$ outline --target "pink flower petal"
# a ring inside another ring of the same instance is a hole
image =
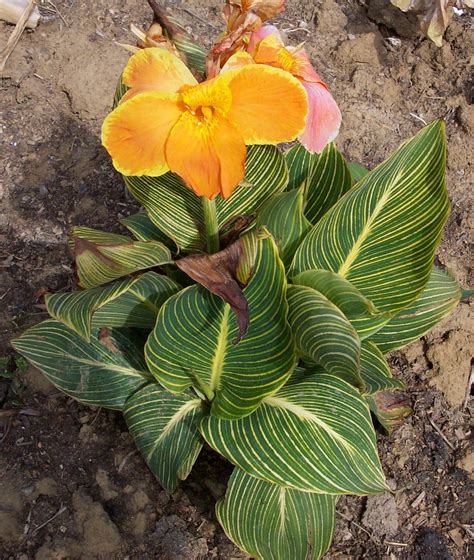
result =
[[[265,25],[258,30],[252,33],[247,47],[247,52],[254,56],[257,50],[259,43],[267,37],[273,35],[274,35],[279,43],[283,46],[283,41],[280,34],[279,30],[275,26],[271,25]]]
[[[334,99],[328,89],[322,82],[318,83],[302,81],[308,95],[309,111],[306,123],[306,127],[299,139],[301,143],[308,151],[313,152],[320,153],[328,143],[334,140],[338,135],[342,117],[339,109]]]

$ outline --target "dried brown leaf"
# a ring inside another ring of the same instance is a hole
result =
[[[449,23],[451,12],[451,8],[452,0],[391,0],[392,4],[404,12],[412,12],[416,14],[420,23],[420,27],[423,33],[435,43],[438,47],[442,47],[442,37]]]

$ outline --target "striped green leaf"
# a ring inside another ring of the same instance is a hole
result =
[[[158,241],[133,241],[126,237],[107,233],[83,227],[77,227],[72,230],[72,243],[74,251],[79,281],[80,285],[85,288],[92,288],[109,282],[118,278],[144,269],[158,266],[172,262],[171,254],[168,248]]]
[[[270,483],[250,476],[236,467],[230,478],[225,498],[217,503],[216,508],[217,517],[230,539],[251,556],[258,560],[319,560],[328,549],[331,543],[335,524],[335,496],[300,491]]]
[[[104,287],[100,287],[69,293],[58,293],[45,296],[45,301],[48,313],[55,319],[63,323],[76,332],[86,340],[89,341],[91,333],[92,318],[95,312],[127,291],[134,282],[133,278],[119,281]]]
[[[307,270],[318,268],[336,272],[348,280],[382,312],[393,313],[410,304],[422,290],[429,279],[435,250],[449,212],[449,204],[444,180],[445,166],[445,147],[444,126],[442,122],[436,121],[423,129],[412,139],[404,143],[391,157],[368,174],[333,207],[306,237],[295,255],[292,274],[296,275]]]
[[[329,374],[317,374],[299,383],[285,386],[272,396],[265,398],[260,406],[250,415],[234,421],[230,421],[211,416],[204,418],[201,424],[201,431],[208,444],[249,475],[277,484],[304,491],[332,494],[350,493],[364,495],[381,492],[387,489],[376,449],[376,440],[368,407],[358,390],[340,378]]]
[[[203,446],[198,427],[206,412],[200,399],[188,392],[177,395],[173,395],[155,383],[150,383],[135,393],[126,401],[123,411],[126,423],[139,449],[148,465],[163,487],[169,492],[174,492],[179,481],[187,478]]]
[[[266,227],[273,236],[277,243],[282,261],[287,268],[290,265],[297,248],[311,227],[310,223],[306,218],[303,211],[304,197],[304,193],[302,188],[275,194],[261,209],[258,215],[257,225]]]
[[[304,286],[295,286],[289,285],[287,295],[289,310],[288,317],[298,349],[304,358],[309,358],[319,364],[327,371],[342,377],[354,385],[362,387],[363,383],[360,374],[360,340],[351,324],[341,311],[322,294],[311,288]]]
[[[351,175],[353,182],[356,183],[358,182],[369,173],[369,170],[360,164],[355,162],[348,162],[347,165]]]
[[[329,209],[338,201],[341,196],[351,188],[352,184],[351,176],[345,160],[333,143],[329,143],[320,154],[311,154],[302,145],[298,144],[285,153],[290,175],[288,189],[303,187],[304,192],[306,218],[315,225]]]
[[[98,331],[93,332],[91,341],[87,342],[76,333],[60,322],[53,320],[48,320],[30,328],[12,343],[15,349],[41,371],[51,383],[70,396],[84,403],[121,410],[126,399],[150,378],[141,354],[124,332],[111,330],[107,334],[107,341],[99,339]]]
[[[383,353],[400,348],[418,339],[431,329],[438,322],[452,311],[460,301],[461,289],[457,281],[446,271],[434,267],[426,287],[412,304],[399,312],[380,330],[369,339],[376,344]]]
[[[390,320],[391,316],[390,314],[379,312],[371,301],[363,296],[359,290],[350,282],[342,276],[332,271],[319,269],[314,269],[302,273],[292,278],[294,284],[310,287],[318,291],[326,297],[342,311],[352,324],[361,339],[365,339],[375,332]]]
[[[374,343],[369,340],[363,340],[361,348],[361,375],[366,389],[362,392],[366,395],[371,395],[381,391],[399,390],[404,388],[404,384],[401,380],[393,378],[388,364],[381,352]]]
[[[293,341],[287,320],[286,285],[284,270],[272,238],[266,237],[259,240],[253,273],[244,293],[249,305],[250,324],[247,334],[238,344],[234,344],[238,334],[237,321],[228,304],[200,286],[190,286],[171,298],[161,308],[155,329],[150,336],[145,349],[146,358],[152,372],[163,386],[173,392],[180,392],[193,385],[206,394],[212,402],[212,414],[225,418],[237,418],[251,413],[259,404],[264,397],[276,391],[286,380],[292,371],[295,359]]]
[[[167,245],[170,249],[175,250],[176,248],[173,243],[150,219],[144,210],[137,213],[121,219],[120,223],[124,225],[138,241],[159,241]]]
[[[94,313],[92,323],[93,327],[124,327],[146,329],[151,330],[155,325],[158,313],[162,305],[173,295],[180,291],[181,287],[173,280],[166,276],[149,271],[138,277],[128,289],[117,298],[109,302]]]
[[[198,252],[203,250],[205,246],[204,214],[200,198],[178,177],[170,172],[158,177],[125,177],[126,184],[134,196],[145,208],[152,222],[170,238],[184,252]],[[250,215],[256,212],[272,193],[283,191],[289,177],[284,158],[275,146],[250,146],[247,153],[245,179],[229,199],[224,200],[218,195],[216,202],[219,228],[223,228],[232,219],[242,215]]]

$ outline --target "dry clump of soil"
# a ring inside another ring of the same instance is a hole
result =
[[[139,0],[56,0],[55,4],[39,2],[46,20],[35,31],[25,33],[10,59],[0,83],[0,302],[0,338],[3,354],[10,354],[9,339],[27,326],[44,318],[41,293],[75,287],[65,236],[72,225],[82,224],[116,231],[118,218],[137,210],[99,143],[100,122],[109,109],[114,84],[128,55],[112,42],[131,42],[130,22],[145,26],[150,19],[146,2]],[[213,502],[223,494],[230,467],[206,449],[189,479],[171,497],[162,491],[140,458],[119,414],[85,407],[59,393],[32,369],[0,382],[0,406],[4,411],[14,408],[28,413],[0,418],[0,559],[118,558],[178,560],[245,557],[226,539],[213,514]],[[469,14],[454,18],[441,50],[419,36],[413,20],[391,9],[385,1],[287,0],[287,10],[278,20],[291,43],[305,42],[318,70],[337,98],[345,119],[337,144],[349,159],[372,167],[384,159],[399,143],[435,117],[446,119],[448,147],[447,183],[453,209],[437,259],[454,272],[464,286],[472,283],[472,200],[474,109]],[[472,318],[469,303],[462,303],[452,315],[424,338],[392,356],[393,372],[406,381],[415,412],[391,437],[380,436],[381,459],[394,493],[365,499],[350,497],[339,500],[335,541],[327,559],[458,560],[472,556],[473,527],[471,417],[468,388],[471,365]],[[220,29],[219,0],[167,2],[205,47]],[[0,22],[0,43],[4,43],[12,28]]]

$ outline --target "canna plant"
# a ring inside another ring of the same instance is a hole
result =
[[[445,184],[445,135],[441,120],[428,125],[370,172],[357,164],[347,163],[333,142],[341,121],[338,107],[301,48],[285,47],[276,29],[263,23],[283,8],[282,1],[228,1],[224,7],[227,28],[207,55],[153,2],[155,21],[148,33],[137,32],[140,40],[120,79],[113,109],[103,125],[102,142],[143,210],[120,221],[131,235],[117,235],[79,226],[73,229],[70,242],[75,258],[79,290],[45,297],[50,319],[31,328],[14,341],[14,347],[66,394],[84,403],[121,411],[143,457],[163,488],[171,493],[188,475],[205,443],[235,466],[225,496],[217,503],[216,514],[227,535],[250,556],[263,560],[318,559],[329,549],[334,529],[336,500],[340,494],[370,495],[388,490],[377,453],[374,422],[388,432],[410,412],[401,381],[392,377],[385,355],[419,338],[456,306],[462,291],[453,276],[432,263],[450,209]],[[298,142],[284,152],[275,145],[298,138]]]

